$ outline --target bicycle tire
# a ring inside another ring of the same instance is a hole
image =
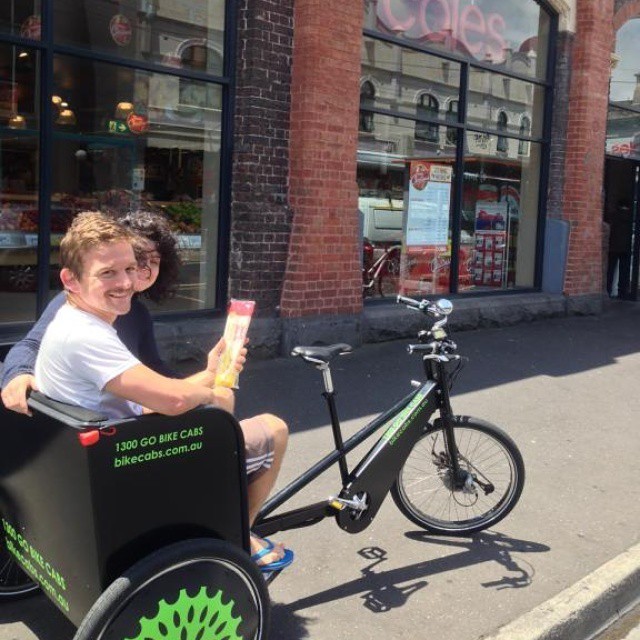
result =
[[[141,640],[145,638],[175,638],[181,640],[223,640],[267,640],[270,612],[269,597],[265,581],[259,569],[242,550],[224,541],[213,539],[191,539],[168,546],[153,553],[137,563],[111,584],[94,604],[81,623],[73,640]]]
[[[452,486],[450,469],[444,444],[444,434],[439,421],[429,427],[413,447],[391,489],[392,498],[402,513],[411,521],[431,533],[445,535],[467,535],[484,530],[498,523],[510,513],[519,500],[524,486],[525,474],[523,459],[514,441],[501,429],[487,422],[469,417],[457,416],[454,420],[454,431],[461,469],[469,474],[469,485],[459,490]],[[486,494],[482,484],[494,487]]]
[[[4,601],[15,600],[29,597],[39,592],[39,585],[22,569],[17,561],[8,550],[0,533],[0,601]]]

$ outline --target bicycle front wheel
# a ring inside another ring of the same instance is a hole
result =
[[[525,475],[522,457],[515,443],[504,431],[487,422],[467,417],[457,416],[454,422],[454,432],[462,478],[457,483],[453,477],[443,429],[438,423],[427,430],[414,446],[398,475],[391,494],[400,511],[410,520],[431,533],[447,535],[466,535],[486,529],[501,521],[515,507],[523,490]]]

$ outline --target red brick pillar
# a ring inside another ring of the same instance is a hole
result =
[[[362,307],[359,226],[357,211],[356,160],[359,101],[360,53],[363,23],[363,3],[359,0],[296,0],[294,7],[294,39],[292,69],[290,144],[290,202],[293,218],[288,258],[281,301],[281,317],[288,318],[325,314],[358,314]]]
[[[605,139],[611,54],[613,41],[613,0],[578,0],[568,116],[563,203],[563,217],[570,222],[569,251],[563,292],[569,296],[600,295],[602,288],[602,198]]]

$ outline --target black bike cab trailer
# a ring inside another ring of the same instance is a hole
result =
[[[269,603],[264,577],[250,559],[243,435],[234,417],[218,408],[200,408],[176,417],[149,415],[123,421],[108,421],[97,414],[51,401],[36,393],[29,401],[33,418],[2,409],[0,420],[0,513],[4,547],[0,552],[0,568],[13,565],[13,578],[0,584],[0,596],[19,595],[34,591],[34,582],[79,629],[75,640],[99,638],[125,640],[168,638],[194,640],[204,638],[267,638]]]

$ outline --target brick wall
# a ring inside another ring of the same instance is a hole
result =
[[[562,218],[562,204],[565,181],[565,171],[570,84],[573,43],[573,34],[566,32],[560,32],[557,41],[553,107],[550,152],[549,183],[547,207],[547,216]]]
[[[288,205],[289,137],[289,119],[293,28],[293,0],[240,0],[238,10],[236,97],[232,190],[229,287],[231,296],[256,300],[258,315],[274,315],[279,304],[289,242],[291,215]]]
[[[295,31],[292,78],[290,165],[290,202],[293,218],[288,260],[281,302],[281,316],[287,318],[325,314],[355,314],[361,312],[362,304],[357,205],[356,163],[359,96],[360,55],[363,21],[363,3],[359,0],[295,0]]]
[[[613,26],[615,32],[631,18],[640,17],[640,0],[615,0]]]
[[[563,217],[570,222],[569,250],[564,289],[566,295],[573,296],[599,294],[602,289],[602,225],[602,195],[606,122],[611,51],[613,39],[613,0],[578,0],[576,32],[573,53],[573,66],[571,75],[570,104],[567,121],[567,139],[563,204]]]

